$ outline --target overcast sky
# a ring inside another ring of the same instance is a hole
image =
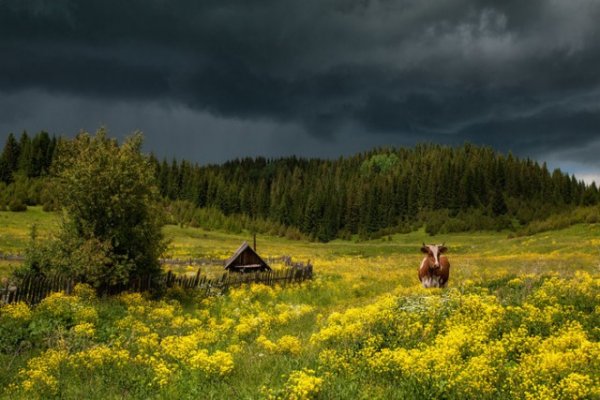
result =
[[[470,141],[539,160],[587,179],[600,177],[600,1],[594,0],[251,0],[27,0],[0,0],[0,139],[3,145],[8,133],[47,131],[71,136],[82,129],[92,131],[104,124],[113,136],[122,137],[139,128],[146,136],[146,148],[161,156],[184,158],[202,163],[219,162],[236,157],[263,155],[271,157],[289,155],[335,157],[384,145],[412,145],[419,142],[458,144]]]

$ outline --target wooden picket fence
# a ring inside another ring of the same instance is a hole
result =
[[[253,273],[231,273],[227,272],[217,278],[209,278],[198,270],[196,275],[179,275],[169,271],[158,278],[138,277],[125,284],[112,286],[101,290],[103,294],[115,294],[126,291],[133,292],[160,291],[167,288],[180,287],[184,289],[199,291],[201,296],[208,296],[216,294],[226,293],[229,288],[251,283],[261,283],[267,285],[286,285],[304,281],[313,277],[313,268],[310,263],[304,264],[297,263],[285,269]],[[35,304],[39,302],[45,297],[54,292],[63,291],[68,294],[72,293],[73,289],[78,282],[75,278],[62,275],[45,276],[32,274],[26,276],[17,284],[7,282],[0,287],[0,303],[24,302],[30,304]]]
[[[0,289],[0,303],[24,302],[29,304],[33,304],[37,303],[53,292],[63,291],[70,294],[77,282],[73,279],[69,277],[57,274],[52,276],[47,276],[31,274],[24,277],[17,285],[7,281]]]
[[[170,265],[194,265],[198,266],[203,265],[224,265],[227,259],[223,258],[182,258],[184,259],[176,258],[161,258],[159,263]],[[268,257],[264,260],[270,265],[276,263],[286,263],[288,266],[291,262],[291,256],[283,255],[282,256],[272,257]],[[0,260],[15,261],[15,262],[24,261],[25,257],[20,254],[0,253]]]
[[[161,258],[160,260],[161,264],[166,265],[193,265],[197,266],[212,265],[223,265],[229,260],[225,258]],[[283,263],[287,265],[291,265],[291,256],[283,255],[282,256],[270,257],[265,258],[265,260],[269,265],[277,263]]]

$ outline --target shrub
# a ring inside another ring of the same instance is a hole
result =
[[[72,141],[59,142],[57,161],[53,165],[56,181],[57,198],[66,215],[57,239],[48,246],[46,262],[41,263],[44,267],[72,274],[101,290],[120,283],[125,283],[135,276],[158,276],[161,272],[159,258],[166,246],[161,230],[163,222],[163,210],[160,204],[155,175],[148,158],[140,153],[142,142],[141,134],[135,134],[119,146],[116,140],[106,138],[105,131],[101,129],[95,136],[82,132]]]
[[[16,198],[11,200],[8,207],[10,211],[15,212],[23,212],[27,210],[27,205],[19,199]]]

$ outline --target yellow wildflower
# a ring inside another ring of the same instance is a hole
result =
[[[310,369],[306,369],[298,371],[294,371],[291,373],[285,386],[288,400],[307,400],[315,397],[320,391],[323,384],[323,378],[315,376],[315,371]]]

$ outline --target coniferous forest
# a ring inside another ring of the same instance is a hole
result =
[[[270,159],[260,157],[239,159],[216,165],[201,165],[184,160],[160,160],[151,154],[148,159],[149,167],[154,169],[161,194],[174,222],[235,230],[242,228],[290,236],[302,236],[321,241],[357,236],[365,239],[425,227],[428,233],[486,230],[516,229],[581,206],[598,205],[600,198],[596,184],[588,185],[559,170],[549,171],[545,164],[497,152],[490,148],[467,144],[457,147],[421,144],[411,148],[382,148],[333,160],[290,157]],[[52,187],[52,165],[58,141],[67,139],[52,137],[44,131],[31,137],[25,132],[18,138],[9,134],[0,156],[0,209],[24,210],[27,205],[43,204],[46,210],[55,209]]]

